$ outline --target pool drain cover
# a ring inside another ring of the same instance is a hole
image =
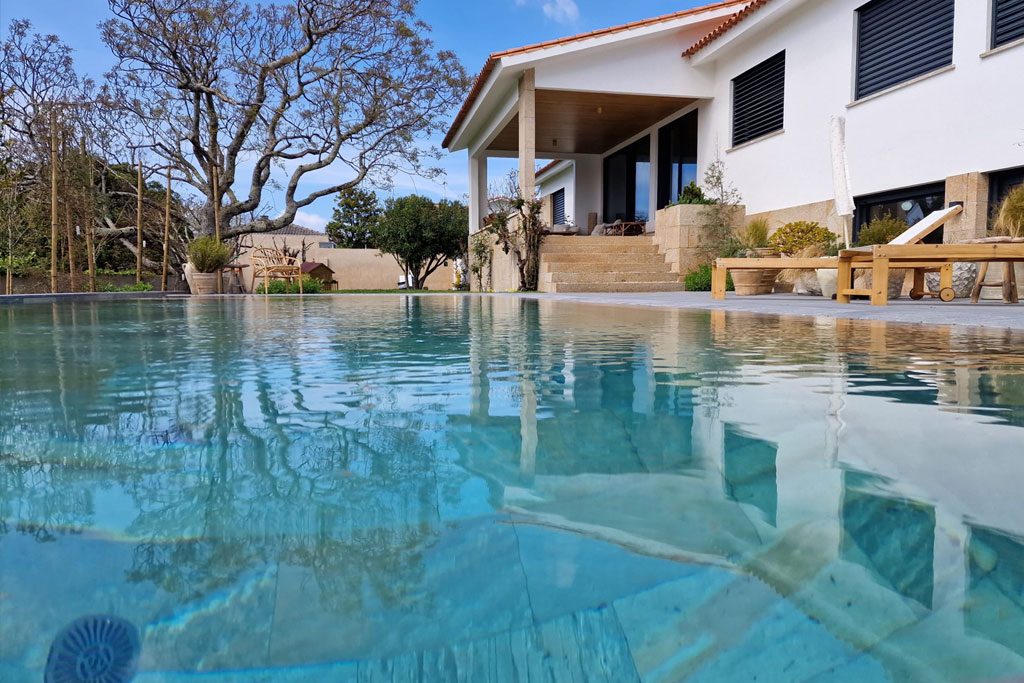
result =
[[[104,615],[95,615],[81,618],[68,625],[52,643],[47,662],[44,683],[128,683],[135,675],[140,646],[137,629],[130,623],[117,617]]]

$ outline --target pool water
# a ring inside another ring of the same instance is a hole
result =
[[[1024,676],[1024,337],[1003,332],[587,305],[517,298],[435,295],[50,303],[0,306],[0,681],[41,681],[52,641],[84,615],[112,615],[136,627],[141,644],[136,681],[851,681],[1003,681]]]

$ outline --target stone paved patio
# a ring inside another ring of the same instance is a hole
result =
[[[908,298],[896,300],[886,307],[873,307],[866,301],[857,301],[845,306],[816,296],[778,295],[750,297],[738,297],[731,293],[725,301],[714,301],[708,292],[620,293],[536,294],[510,295],[532,298],[585,303],[687,309],[719,310],[777,315],[791,315],[872,320],[900,323],[935,324],[1024,330],[1024,305],[1009,305],[994,301],[984,301],[975,305],[966,300],[943,303],[936,301],[913,301]]]

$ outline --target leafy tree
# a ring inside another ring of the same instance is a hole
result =
[[[437,203],[423,196],[411,195],[387,201],[384,213],[374,230],[374,238],[379,249],[393,256],[401,269],[411,275],[413,288],[422,289],[427,278],[446,262],[464,254],[467,248],[468,209],[464,204],[445,200]]]
[[[429,28],[415,17],[415,3],[408,0],[294,0],[287,2],[241,2],[237,0],[107,0],[114,18],[102,23],[102,38],[119,61],[110,75],[111,100],[125,103],[134,115],[127,118],[137,137],[150,141],[149,149],[205,199],[194,226],[198,235],[214,233],[214,205],[220,205],[224,237],[269,231],[290,225],[299,210],[322,198],[376,177],[381,182],[400,171],[430,176],[440,172],[426,165],[432,153],[417,142],[444,130],[450,109],[461,101],[469,79],[454,53],[437,49],[427,35]],[[276,168],[285,173],[280,209],[273,217],[260,214],[268,208],[264,195]],[[310,175],[329,167],[348,176],[343,182],[316,184]]]
[[[519,291],[536,291],[538,287],[540,266],[540,251],[546,227],[541,217],[542,202],[535,197],[524,197],[521,192],[517,174],[514,170],[506,177],[504,194],[491,198],[490,205],[495,208],[485,229],[487,233],[494,235],[497,244],[505,254],[510,254],[517,268],[519,277]]]
[[[361,249],[376,248],[373,236],[373,231],[383,213],[375,193],[352,186],[339,192],[332,219],[326,226],[326,230],[332,241],[342,248]]]

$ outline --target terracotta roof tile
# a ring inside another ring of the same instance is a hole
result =
[[[448,148],[497,64],[502,58],[524,54],[531,52],[653,25],[708,11],[744,4],[750,0],[723,0],[710,4],[629,23],[520,47],[491,54],[476,78],[465,101],[456,116],[442,144],[443,148]]]
[[[760,8],[767,4],[771,0],[752,0],[748,6],[742,9],[702,38],[692,46],[682,53],[684,57],[691,57],[698,52],[722,36]]]

